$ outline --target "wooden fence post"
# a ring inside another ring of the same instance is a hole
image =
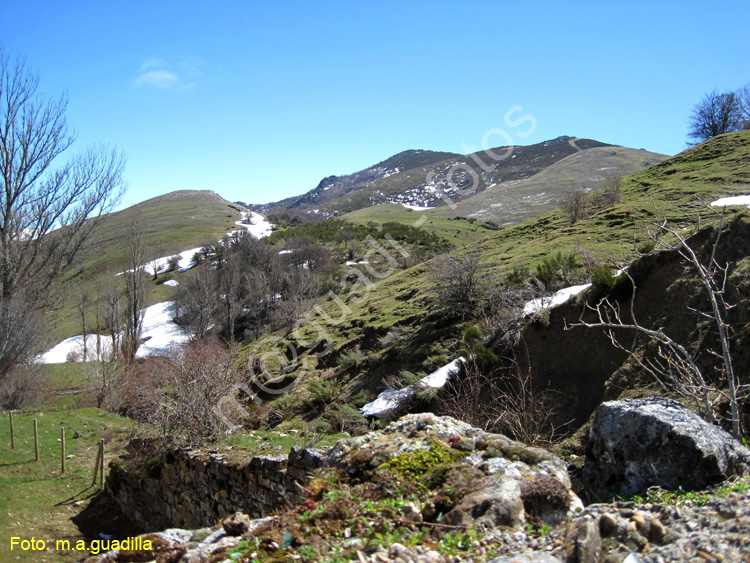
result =
[[[35,461],[39,461],[39,452],[38,433],[38,429],[37,420],[35,417],[34,422],[34,430],[35,452]]]
[[[64,427],[61,427],[61,462],[62,474],[66,474],[66,469],[65,448],[65,431]]]
[[[100,460],[100,489],[104,489],[104,439],[101,439],[100,442],[101,453]]]
[[[9,411],[10,423],[11,445],[11,449],[15,449],[14,427],[13,415],[13,411]]]
[[[101,442],[98,444],[96,460],[94,466],[93,476],[92,479],[91,486],[95,485],[99,471],[100,460],[102,455],[101,448]]]

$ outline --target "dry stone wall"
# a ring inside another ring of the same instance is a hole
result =
[[[143,531],[156,531],[174,527],[185,528],[196,528],[213,525],[220,519],[236,511],[241,511],[253,517],[261,517],[294,503],[299,497],[299,485],[304,484],[314,468],[322,466],[324,452],[317,450],[293,449],[289,455],[251,458],[246,464],[229,463],[223,454],[179,450],[173,451],[137,470],[129,469],[123,464],[112,463],[105,490],[135,526]]]

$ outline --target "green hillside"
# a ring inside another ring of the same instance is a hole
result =
[[[519,223],[555,209],[563,198],[575,190],[590,192],[603,187],[610,179],[632,175],[647,167],[665,160],[668,156],[647,151],[620,147],[598,147],[577,152],[553,164],[530,178],[517,181],[504,181],[489,187],[485,191],[457,203],[455,208],[443,207],[436,210],[435,215],[473,217],[505,226]]]
[[[461,246],[478,240],[494,231],[482,221],[460,217],[449,217],[435,214],[430,210],[413,210],[398,204],[387,203],[365,208],[343,215],[342,219],[355,223],[362,224],[372,222],[380,224],[394,222],[413,226],[418,225],[422,228],[438,235],[457,246]]]
[[[153,198],[121,211],[106,216],[80,254],[74,268],[68,272],[62,285],[62,291],[55,305],[46,315],[47,325],[53,342],[81,333],[80,326],[74,312],[76,293],[82,291],[95,294],[97,286],[106,288],[112,275],[125,269],[126,258],[134,226],[140,229],[143,242],[146,261],[170,255],[216,241],[229,231],[237,228],[235,221],[239,220],[241,207],[225,200],[214,192],[206,190],[181,190]],[[161,301],[171,296],[171,288],[154,284],[154,301]]]
[[[750,131],[721,136],[677,155],[622,181],[619,203],[592,210],[588,217],[573,224],[562,210],[556,210],[516,226],[491,233],[468,247],[477,252],[500,281],[521,268],[534,273],[537,263],[559,251],[577,254],[579,261],[594,264],[616,263],[624,266],[635,257],[635,248],[645,241],[642,227],[658,213],[669,218],[673,226],[693,227],[699,220],[703,226],[719,220],[716,212],[706,208],[704,204],[723,196],[750,192]],[[431,306],[429,262],[404,270],[397,270],[383,280],[372,279],[364,299],[343,298],[343,303],[330,300],[321,304],[323,314],[315,314],[287,339],[300,353],[306,354],[304,343],[320,338],[322,325],[331,351],[304,364],[307,370],[300,373],[295,393],[305,393],[305,382],[319,378],[332,378],[338,382],[345,400],[364,389],[372,395],[383,388],[381,377],[405,370],[428,372],[457,357],[462,326],[443,319]],[[342,360],[351,351],[358,351],[355,365]],[[730,215],[749,214],[743,207],[727,209]],[[392,221],[396,209],[383,207],[383,212]],[[366,220],[364,210],[350,216],[355,220]],[[244,351],[247,356],[252,353],[255,345],[249,344]],[[585,279],[587,269],[581,268],[579,275]],[[410,219],[412,213],[397,211]]]

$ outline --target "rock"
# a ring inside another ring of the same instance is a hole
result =
[[[405,519],[411,522],[422,522],[422,515],[420,510],[418,506],[413,502],[408,502],[399,509],[401,513]]]
[[[624,496],[642,493],[651,485],[673,490],[679,487],[689,490],[702,489],[733,476],[747,473],[750,469],[750,451],[721,429],[707,422],[675,401],[659,398],[604,402],[596,412],[591,426],[582,477],[585,491],[592,498]]]
[[[351,475],[363,476],[394,460],[435,451],[436,444],[445,459],[450,460],[451,470],[447,473],[461,483],[462,495],[453,502],[442,502],[439,496],[423,512],[424,518],[429,520],[443,514],[443,522],[453,525],[469,526],[476,525],[521,527],[530,520],[556,524],[583,505],[572,491],[567,467],[561,459],[545,450],[524,445],[500,434],[491,434],[447,416],[440,417],[430,413],[406,415],[380,431],[340,441],[328,452],[327,465],[343,468]]]
[[[605,513],[600,516],[599,520],[600,532],[602,536],[606,537],[614,534],[617,530],[618,525],[616,516],[610,513]]]
[[[586,517],[579,523],[575,547],[576,559],[577,563],[600,563],[602,556],[602,542],[599,527],[595,521],[590,517]]]
[[[222,525],[226,533],[231,536],[240,536],[249,530],[251,522],[249,516],[241,512],[236,512],[226,519],[222,521]]]
[[[501,556],[490,561],[490,563],[562,563],[559,559],[553,556],[543,552],[527,552],[516,555]]]
[[[518,527],[525,522],[523,502],[521,498],[521,488],[517,480],[511,479],[506,479],[498,482],[494,487],[480,490],[463,498],[459,504],[447,514],[441,521],[449,525],[466,527],[477,526],[484,526],[488,527],[503,526]]]
[[[662,522],[657,518],[653,518],[650,523],[649,531],[648,535],[648,539],[653,542],[658,543],[662,542],[666,535],[666,530]]]

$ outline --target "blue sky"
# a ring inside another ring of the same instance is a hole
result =
[[[11,54],[21,54],[40,75],[42,92],[56,96],[65,89],[70,95],[69,122],[78,132],[77,149],[96,142],[112,143],[127,154],[128,205],[176,189],[213,189],[228,199],[260,203],[305,193],[327,175],[352,173],[409,148],[466,152],[465,147],[480,148],[486,132],[502,129],[518,144],[528,144],[567,134],[671,154],[685,149],[688,113],[701,96],[712,89],[733,90],[750,82],[749,2],[398,2],[104,1],[0,0],[3,21],[0,42]],[[520,105],[513,117],[533,116],[537,124],[532,134],[522,138],[530,125],[509,127],[505,113]],[[505,144],[496,133],[489,144]]]

